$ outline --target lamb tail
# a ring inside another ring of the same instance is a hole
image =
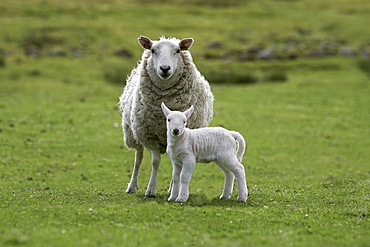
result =
[[[246,149],[246,143],[243,137],[240,133],[234,131],[230,131],[230,133],[235,139],[238,143],[237,158],[239,162],[242,162],[242,158]]]

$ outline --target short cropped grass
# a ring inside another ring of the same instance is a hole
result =
[[[237,55],[254,47],[281,47],[290,42],[303,42],[311,49],[322,41],[338,42],[356,50],[367,49],[369,31],[363,25],[369,21],[369,6],[361,1],[253,1],[207,2],[175,0],[175,6],[168,1],[79,1],[24,1],[20,4],[5,0],[0,2],[0,30],[3,35],[0,42],[0,246],[306,246],[369,246],[370,169],[369,162],[370,86],[366,54],[350,56],[331,55],[304,57],[304,51],[295,59],[267,59],[243,60]],[[238,131],[245,136],[248,147],[243,159],[250,193],[247,203],[236,203],[236,187],[231,200],[219,200],[223,183],[223,174],[215,164],[197,164],[190,186],[189,201],[181,204],[167,201],[172,168],[168,156],[163,155],[159,173],[156,198],[144,198],[145,188],[151,172],[150,155],[146,151],[139,177],[139,192],[128,195],[125,190],[133,168],[134,151],[125,149],[122,140],[121,119],[117,105],[127,75],[136,64],[142,50],[136,41],[137,36],[146,35],[154,39],[161,35],[195,38],[193,54],[196,65],[210,80],[215,99],[212,126],[219,126]],[[220,43],[216,48],[209,48],[209,43]],[[116,50],[131,51],[118,56]],[[40,41],[42,46],[33,46]]]
[[[128,195],[125,190],[132,168],[134,153],[123,147],[119,113],[116,104],[121,87],[98,80],[74,80],[71,76],[63,75],[56,81],[52,75],[62,68],[72,72],[76,65],[63,58],[51,67],[48,59],[22,67],[16,65],[7,67],[8,76],[15,71],[32,71],[39,66],[49,68],[38,76],[20,72],[19,79],[2,84],[1,105],[1,221],[1,245],[52,246],[76,245],[81,246],[120,246],[128,244],[136,246],[176,246],[180,245],[203,246],[242,246],[246,244],[264,246],[315,246],[322,243],[328,246],[349,245],[366,246],[369,239],[369,168],[368,164],[369,130],[367,124],[369,120],[369,84],[365,75],[356,68],[356,60],[342,65],[346,69],[328,73],[324,71],[312,73],[302,70],[291,73],[289,81],[283,84],[259,83],[248,86],[226,85],[212,85],[215,98],[215,115],[211,125],[221,126],[241,132],[247,140],[248,148],[244,158],[250,194],[247,204],[236,203],[236,190],[230,200],[219,201],[223,181],[222,172],[213,164],[198,164],[191,183],[191,194],[188,202],[181,204],[166,202],[172,167],[167,156],[163,156],[158,181],[158,197],[153,199],[144,197],[145,187],[150,174],[150,161],[148,152],[140,174],[138,194]]]

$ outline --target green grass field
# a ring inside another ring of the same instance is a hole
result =
[[[370,62],[366,52],[370,52],[370,4],[363,0],[317,1],[206,1],[107,1],[18,1],[2,0],[0,7],[0,246],[369,246],[370,167],[369,159],[370,135]],[[136,64],[142,51],[136,40],[140,34],[155,39],[162,35],[181,38],[194,37],[195,43],[191,50],[196,64],[210,81],[215,98],[213,125],[241,132],[249,145],[244,158],[250,195],[246,204],[236,202],[237,190],[230,200],[219,200],[223,183],[223,174],[215,164],[197,164],[190,186],[189,202],[181,204],[167,202],[172,167],[168,156],[163,156],[159,173],[156,198],[144,198],[145,188],[151,172],[150,155],[146,152],[139,178],[139,193],[125,194],[133,166],[134,152],[124,148],[117,104],[127,74]],[[272,51],[273,58],[260,57],[251,51]],[[354,52],[347,55],[344,50]]]

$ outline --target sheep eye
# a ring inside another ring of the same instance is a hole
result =
[[[168,122],[170,122],[170,119],[168,119]]]
[[[179,48],[176,52],[178,55],[180,53],[180,49]]]
[[[156,54],[155,50],[153,49],[151,49],[152,54]]]

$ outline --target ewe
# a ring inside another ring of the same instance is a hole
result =
[[[124,142],[127,147],[136,149],[134,165],[131,180],[126,191],[128,193],[134,193],[138,188],[138,175],[140,166],[142,162],[144,148],[146,148],[151,152],[152,158],[152,172],[145,195],[153,198],[156,194],[156,181],[157,173],[160,162],[160,155],[166,152],[166,131],[165,118],[161,111],[160,104],[164,101],[170,108],[182,111],[188,108],[193,104],[197,106],[192,116],[189,120],[189,127],[196,128],[208,126],[213,116],[213,96],[211,92],[209,84],[197,69],[193,62],[191,55],[188,49],[192,46],[193,42],[191,38],[180,40],[173,38],[167,39],[163,37],[158,41],[151,41],[148,37],[140,36],[138,40],[141,46],[145,49],[142,55],[142,58],[137,67],[131,73],[128,79],[119,103],[122,114],[122,123],[124,135]]]
[[[238,185],[238,201],[242,202],[246,202],[248,196],[248,192],[244,167],[241,163],[246,146],[244,138],[238,132],[230,131],[220,127],[213,127],[194,129],[185,128],[187,121],[194,111],[193,105],[186,112],[172,111],[162,102],[162,110],[167,119],[167,153],[170,157],[173,165],[173,172],[172,177],[173,185],[169,201],[183,202],[187,201],[189,194],[189,184],[196,162],[203,163],[215,162],[223,171],[225,176],[223,192],[219,199],[229,199],[233,191],[234,178],[236,178]],[[238,142],[238,151],[236,151],[236,142]]]

